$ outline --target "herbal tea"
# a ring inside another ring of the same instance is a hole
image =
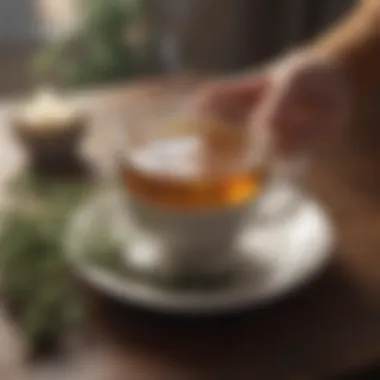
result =
[[[155,140],[130,150],[122,165],[124,183],[128,191],[138,199],[178,209],[200,209],[221,208],[248,203],[259,195],[262,189],[265,177],[263,168],[257,167],[250,162],[250,156],[244,144],[231,144],[231,139],[227,145],[224,141],[211,140],[199,135],[187,135]]]

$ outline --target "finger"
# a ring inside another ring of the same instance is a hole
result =
[[[204,90],[201,96],[200,108],[203,113],[210,116],[220,118],[225,121],[229,121],[238,124],[243,124],[252,109],[263,96],[267,86],[267,82],[265,77],[262,76],[233,83],[219,83],[209,87]]]
[[[320,64],[304,65],[300,64],[299,66],[286,67],[282,69],[282,78],[272,85],[272,93],[267,103],[265,112],[260,121],[265,124],[267,128],[271,130],[274,149],[283,154],[295,154],[304,151],[309,151],[318,146],[328,133],[344,125],[348,114],[348,96],[339,74],[333,69],[325,65]]]
[[[302,85],[302,88],[293,88],[286,94],[277,108],[275,108],[272,117],[271,124],[279,144],[286,142],[287,149],[307,150],[311,150],[319,146],[326,137],[335,130],[342,127],[349,107],[345,105],[345,98],[336,92],[334,88],[327,84],[325,88],[309,87]]]

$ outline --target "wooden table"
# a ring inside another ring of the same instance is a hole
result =
[[[228,380],[232,379],[241,380],[324,379],[380,360],[380,195],[364,196],[360,189],[348,185],[346,180],[369,166],[376,172],[377,164],[373,157],[363,155],[344,159],[345,164],[352,166],[350,177],[337,176],[343,161],[336,160],[334,165],[326,158],[313,173],[311,180],[312,188],[326,206],[336,223],[339,239],[331,266],[311,284],[277,303],[239,315],[226,316],[218,319],[181,319],[163,315],[155,315],[102,298],[89,292],[87,299],[92,309],[89,342],[76,346],[71,355],[60,360],[32,365],[23,361],[23,345],[14,329],[5,318],[0,328],[0,378],[6,380],[28,379],[129,380]],[[106,165],[113,149],[111,136],[114,124],[124,115],[128,121],[129,111],[141,106],[148,113],[155,107],[169,104],[178,98],[178,94],[191,93],[196,85],[192,81],[185,83],[155,81],[87,95],[83,100],[94,116],[92,130],[87,143],[95,160]],[[4,179],[21,157],[9,134],[5,105],[1,113],[3,123],[0,137],[3,157],[0,166],[0,174]]]

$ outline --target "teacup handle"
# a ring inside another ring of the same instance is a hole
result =
[[[254,205],[252,215],[251,222],[260,224],[269,223],[275,223],[281,221],[285,218],[291,217],[293,213],[297,211],[301,201],[304,196],[305,188],[305,177],[311,162],[307,159],[303,159],[292,162],[278,160],[273,163],[271,172],[269,176],[267,184],[263,190],[263,192]]]

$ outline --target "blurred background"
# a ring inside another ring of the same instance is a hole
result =
[[[91,86],[154,74],[184,72],[227,72],[236,71],[264,61],[293,46],[314,36],[337,19],[354,4],[353,0],[134,0],[0,0],[0,95],[16,94],[29,89],[36,83],[54,81],[63,86],[79,87]]]
[[[223,74],[238,72],[270,60],[285,51],[315,37],[353,7],[357,1],[353,0],[0,0],[0,96],[4,97],[21,95],[41,84],[54,83],[63,88],[77,89],[90,88],[135,80],[143,77],[184,73]],[[367,376],[360,372],[346,379],[379,379],[379,368],[375,368]],[[7,343],[2,345],[3,351],[13,351]],[[0,340],[4,341],[4,335],[0,321]]]

